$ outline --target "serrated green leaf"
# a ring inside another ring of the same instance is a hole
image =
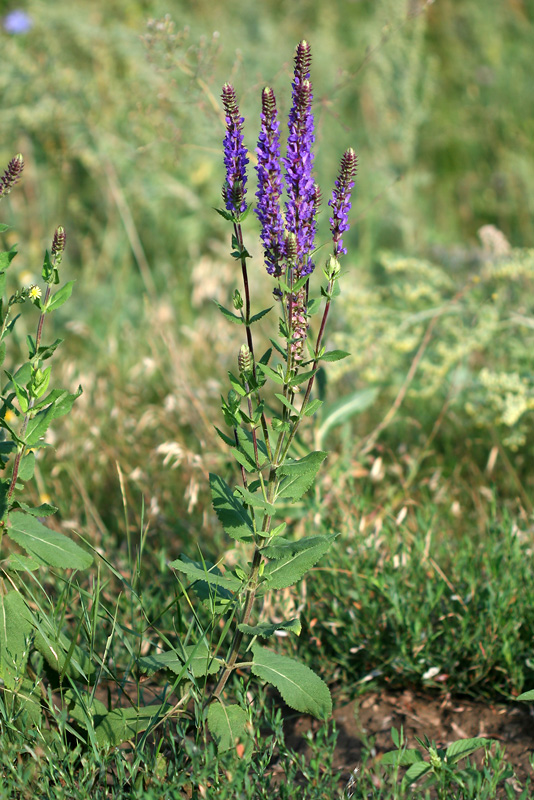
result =
[[[189,670],[195,678],[217,673],[223,664],[220,658],[212,658],[206,643],[201,642],[195,645],[188,645],[183,648],[183,652],[175,651],[167,651],[163,653],[153,654],[140,658],[138,663],[141,669],[151,674],[162,669],[168,669],[176,674],[185,676]]]
[[[470,738],[468,739],[462,739],[455,741],[447,748],[446,753],[447,762],[453,764],[465,757],[469,756],[480,749],[491,745],[491,740],[483,738]]]
[[[275,686],[290,707],[302,713],[309,713],[319,719],[326,720],[332,714],[332,704],[329,689],[322,679],[307,666],[286,656],[281,655],[262,647],[255,643],[252,648],[253,658],[252,673],[263,680]]]
[[[243,583],[235,577],[217,574],[211,571],[200,568],[193,563],[179,559],[170,563],[170,567],[179,571],[185,574],[191,579],[197,581],[205,581],[211,585],[222,587],[232,592],[239,590]]]
[[[431,765],[424,761],[412,764],[407,771],[404,776],[402,783],[407,786],[410,785],[422,777],[432,771]]]
[[[45,565],[79,570],[88,568],[92,563],[92,556],[67,537],[46,527],[34,517],[21,511],[17,511],[8,515],[7,535],[20,546],[34,559]]]
[[[21,595],[18,591],[13,590],[4,595],[0,595],[0,674],[7,689],[15,689],[19,680],[24,672],[29,652],[29,638],[33,629],[33,619],[30,611]]]
[[[271,516],[275,514],[277,508],[272,504],[267,502],[260,493],[254,493],[242,487],[237,487],[236,491],[237,491],[246,503],[248,505],[253,508],[259,509]]]
[[[26,513],[36,517],[44,517],[54,515],[58,510],[58,508],[46,503],[41,504],[37,507],[31,507],[25,503],[19,500],[13,502],[12,511],[19,508]]]
[[[290,499],[294,502],[300,499],[309,489],[313,483],[322,463],[329,454],[324,451],[316,451],[311,453],[299,460],[294,461],[288,460],[278,468],[278,475],[282,477],[277,493],[277,497],[286,498]]]
[[[321,355],[320,359],[329,362],[333,362],[341,360],[346,358],[350,356],[349,352],[341,350],[334,350],[332,351],[328,351]]]
[[[249,324],[252,324],[258,321],[270,311],[273,307],[269,307],[269,308],[264,309],[261,311],[252,316],[249,320]]]
[[[257,365],[260,371],[276,383],[282,385],[285,383],[284,379],[279,373],[272,369],[265,364],[259,363]]]
[[[46,433],[50,425],[54,419],[54,406],[52,405],[40,411],[33,417],[29,421],[27,426],[24,440],[27,446],[30,447],[35,446]]]
[[[124,742],[136,736],[158,722],[172,706],[167,705],[155,705],[138,708],[131,707],[113,710],[101,718],[98,715],[94,717],[96,740],[100,746],[118,746]]]
[[[214,510],[225,531],[233,538],[240,541],[250,541],[253,537],[254,530],[252,521],[248,513],[239,499],[235,497],[230,488],[223,479],[212,473],[209,475],[212,498],[212,502]]]
[[[250,735],[247,728],[248,722],[248,715],[245,710],[236,704],[226,705],[217,700],[213,700],[209,707],[207,720],[209,729],[216,743],[219,753],[223,753],[236,747],[236,744],[250,739]]]
[[[8,568],[17,571],[33,571],[37,569],[41,566],[41,563],[30,557],[17,553],[11,553],[8,560]]]
[[[236,324],[244,324],[244,321],[242,317],[235,314],[233,312],[226,308],[216,301],[214,301],[215,304],[224,316]]]
[[[66,283],[56,292],[51,296],[44,311],[46,314],[62,306],[71,296],[75,280],[73,280]]]
[[[309,537],[293,544],[288,542],[275,543],[263,549],[262,553],[272,559],[265,567],[263,576],[265,589],[281,589],[292,585],[302,578],[320,559],[329,549],[338,534],[328,534],[323,536]]]
[[[280,630],[289,631],[299,635],[302,628],[300,620],[296,618],[288,621],[277,623],[263,623],[253,626],[242,623],[238,625],[238,629],[242,632],[249,635],[258,636],[265,638],[270,637]]]
[[[202,603],[207,603],[209,608],[220,614],[227,609],[228,605],[234,598],[233,593],[227,589],[220,586],[215,586],[204,580],[197,580],[190,586]],[[217,566],[208,561],[200,562],[196,562],[190,559],[186,555],[181,556],[182,561],[189,563],[199,569],[203,570],[207,569],[213,575],[222,577],[222,573]]]

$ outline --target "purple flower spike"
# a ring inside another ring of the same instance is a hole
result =
[[[342,233],[349,230],[348,213],[351,208],[351,189],[353,188],[357,165],[357,156],[351,147],[342,156],[339,173],[331,199],[328,204],[332,209],[333,215],[330,219],[330,226],[333,238],[334,248],[334,254],[336,258],[348,252],[343,246]]]
[[[255,212],[262,226],[261,237],[264,249],[265,262],[268,273],[279,278],[282,273],[282,260],[284,256],[285,228],[280,206],[280,201],[283,185],[280,161],[280,126],[277,116],[276,100],[272,88],[266,87],[262,93],[261,127],[257,150],[258,162],[256,169],[258,176],[258,191],[256,195],[258,202]]]
[[[4,173],[0,178],[0,197],[6,196],[20,179],[24,166],[23,156],[19,153],[10,161]]]
[[[296,270],[299,277],[310,274],[315,268],[310,255],[314,248],[316,225],[317,191],[312,177],[313,159],[312,146],[315,140],[314,131],[314,118],[311,112],[312,90],[310,79],[311,50],[309,43],[303,40],[296,49],[293,89],[293,104],[289,117],[289,129],[287,153],[284,163],[286,170],[286,182],[289,200],[286,204],[286,220],[288,231],[296,236]]]
[[[246,166],[249,162],[246,149],[243,145],[243,138],[242,127],[244,120],[240,115],[234,88],[228,83],[223,86],[222,99],[226,117],[226,133],[224,139],[224,163],[226,167],[226,179],[222,193],[226,208],[230,212],[238,216],[246,211],[247,206],[245,200],[246,191],[245,187],[247,179],[246,172]]]

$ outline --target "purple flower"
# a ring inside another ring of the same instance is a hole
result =
[[[0,178],[0,197],[7,195],[19,180],[21,176],[24,166],[23,156],[21,154],[17,154],[9,163],[4,173]]]
[[[3,24],[4,30],[9,34],[23,34],[27,32],[32,28],[33,24],[32,18],[24,11],[20,9],[17,9],[10,12],[4,17]]]
[[[268,273],[276,277],[282,274],[282,260],[284,256],[285,228],[280,206],[280,201],[283,185],[280,161],[280,124],[277,118],[276,100],[272,88],[266,87],[262,93],[261,127],[257,150],[258,162],[256,169],[258,176],[257,206],[255,212],[262,226],[261,239],[264,249],[264,257]]]
[[[348,213],[351,208],[351,189],[353,188],[357,165],[357,156],[351,147],[343,154],[340,165],[340,169],[331,198],[328,203],[332,210],[333,215],[330,219],[330,228],[332,233],[334,246],[334,254],[336,258],[348,251],[343,246],[342,233],[349,230]]]
[[[246,166],[249,162],[246,149],[243,145],[243,138],[242,127],[244,120],[240,115],[234,88],[228,83],[223,86],[222,99],[226,117],[226,133],[224,139],[224,163],[226,167],[226,179],[222,193],[226,208],[230,212],[237,216],[246,211],[247,206],[245,200],[246,191],[245,187],[247,179],[246,172]]]
[[[312,176],[313,160],[312,145],[315,141],[314,132],[314,119],[311,112],[312,90],[310,79],[311,50],[309,43],[303,40],[296,49],[293,89],[293,104],[290,112],[288,125],[289,129],[287,153],[284,163],[286,170],[286,182],[289,199],[286,205],[286,222],[288,231],[296,236],[296,271],[299,276],[310,274],[315,268],[310,256],[314,248],[316,226],[315,216],[317,205],[317,196],[316,189]]]

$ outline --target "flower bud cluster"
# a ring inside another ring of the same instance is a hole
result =
[[[0,179],[0,197],[6,196],[20,179],[24,166],[23,156],[19,153],[10,161],[3,175]]]

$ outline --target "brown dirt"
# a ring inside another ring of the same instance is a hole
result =
[[[409,746],[418,747],[414,737],[424,738],[424,734],[442,748],[461,738],[483,737],[495,740],[505,747],[506,759],[514,769],[520,783],[534,776],[528,760],[534,749],[534,708],[527,704],[510,705],[449,697],[438,697],[408,689],[400,692],[387,691],[369,693],[346,705],[338,707],[334,713],[338,734],[337,746],[334,761],[334,769],[339,770],[340,786],[346,785],[351,773],[361,762],[363,746],[362,738],[373,737],[377,761],[386,751],[395,749],[390,736],[391,729],[403,727]],[[297,751],[306,752],[307,745],[303,735],[309,730],[316,730],[320,724],[308,717],[300,717],[288,723],[287,743]]]

